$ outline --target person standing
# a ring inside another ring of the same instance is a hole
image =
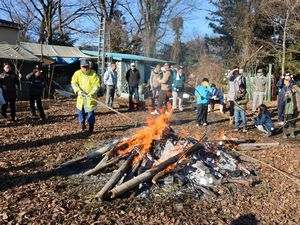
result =
[[[234,67],[234,69],[233,70],[229,72],[229,89],[227,98],[229,102],[229,110],[230,124],[234,124],[234,102],[236,95],[236,94],[239,90],[239,86],[240,84],[244,84],[246,87],[246,79],[241,72],[243,71],[238,67]]]
[[[262,69],[258,69],[257,72],[256,76],[253,81],[253,99],[252,112],[255,113],[258,105],[264,104],[263,103],[263,101],[267,93],[267,89],[268,85],[267,78],[264,76],[263,71]]]
[[[6,103],[2,105],[2,109],[1,113],[3,117],[7,118],[7,111],[8,103],[10,106],[10,111],[11,121],[15,121],[16,113],[16,107],[17,89],[20,85],[21,74],[17,75],[13,72],[11,67],[9,63],[4,63],[3,66],[3,73],[0,74],[0,83],[2,87],[3,92],[3,96]]]
[[[178,100],[178,107],[180,111],[183,111],[182,103],[184,88],[184,84],[186,80],[186,77],[183,70],[184,68],[181,66],[180,66],[178,71],[174,73],[173,74],[172,94],[173,100],[173,110],[177,108],[177,98]]]
[[[42,75],[42,71],[40,67],[38,66],[36,66],[36,67],[31,74],[26,75],[26,79],[30,82],[29,93],[30,103],[31,113],[34,118],[36,116],[35,107],[35,102],[36,102],[38,110],[39,110],[40,118],[41,120],[45,120],[46,117],[44,111],[42,104],[41,98],[42,96],[43,90],[45,87],[45,80],[43,76]]]
[[[110,107],[114,106],[113,105],[114,98],[115,94],[115,90],[117,85],[117,70],[116,72],[117,66],[115,62],[112,62],[111,64],[111,68],[107,71],[104,74],[103,82],[106,87],[106,105]]]
[[[220,106],[220,111],[223,115],[224,111],[223,112],[224,107],[224,97],[220,89],[217,88],[215,84],[211,84],[211,87],[212,91],[211,96],[209,102],[210,106],[209,104],[209,111],[214,111],[214,106],[217,104],[221,105]]]
[[[285,97],[287,92],[291,90],[292,85],[296,84],[295,83],[291,78],[291,74],[287,71],[281,77],[278,81],[276,85],[279,89],[278,104],[278,124],[280,125],[284,125],[284,114],[286,101]]]
[[[135,103],[136,103],[138,107],[139,103],[139,93],[138,89],[140,80],[140,74],[139,70],[136,69],[136,67],[135,63],[131,63],[131,67],[126,73],[126,79],[128,83],[129,91],[129,111],[137,110],[137,108],[134,108],[133,95],[134,97]]]
[[[77,70],[72,77],[71,84],[74,91],[78,96],[77,98],[77,102],[76,106],[79,120],[83,132],[86,128],[85,122],[86,118],[86,112],[87,114],[87,120],[89,124],[89,133],[93,133],[95,121],[95,116],[94,111],[97,107],[97,103],[92,99],[97,97],[97,92],[100,87],[100,80],[98,76],[95,71],[94,71],[89,68],[90,62],[86,59],[82,59],[80,62],[80,70]]]
[[[156,115],[159,114],[156,108],[155,104],[155,100],[158,95],[159,95],[160,87],[160,83],[158,81],[161,75],[161,66],[159,65],[157,65],[154,70],[151,71],[150,80],[150,88],[152,93],[151,100],[151,113],[152,115]]]
[[[288,130],[290,127],[289,137],[291,138],[295,138],[296,118],[298,117],[299,113],[299,100],[297,94],[298,93],[300,93],[300,88],[296,85],[292,85],[291,89],[286,92],[285,96],[285,100],[286,104],[284,114],[286,121],[283,126],[283,139],[287,139],[288,137]]]
[[[161,88],[159,92],[158,103],[158,107],[159,111],[161,114],[164,113],[169,114],[168,109],[169,103],[169,99],[171,95],[172,78],[170,69],[169,68],[169,64],[167,63],[165,63],[163,69],[163,73],[162,78],[159,78],[158,80],[159,84],[160,82]]]
[[[246,133],[247,131],[246,112],[248,100],[248,94],[246,90],[246,86],[243,84],[242,83],[239,87],[239,90],[236,95],[234,103],[235,103],[234,109],[235,127],[235,131],[239,131],[239,117],[241,117],[242,121],[243,132]]]
[[[197,99],[197,109],[196,126],[201,126],[199,125],[207,126],[208,120],[207,122],[208,110],[208,106],[209,100],[212,90],[210,86],[209,85],[209,81],[207,78],[203,78],[201,85],[198,85],[196,89],[195,90],[195,95]]]

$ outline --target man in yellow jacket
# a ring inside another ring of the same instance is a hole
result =
[[[78,96],[77,98],[77,102],[76,106],[78,115],[79,122],[81,123],[81,128],[83,132],[86,128],[85,121],[87,119],[89,126],[89,132],[92,133],[94,129],[95,117],[94,111],[97,107],[97,103],[91,98],[97,98],[97,93],[100,87],[100,81],[98,76],[94,71],[89,68],[91,63],[86,59],[80,60],[80,65],[81,69],[75,72],[72,78],[71,83],[72,87],[74,91]],[[87,112],[87,118],[85,117]]]

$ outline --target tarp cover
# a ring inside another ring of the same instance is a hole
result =
[[[0,42],[0,58],[10,59],[14,60],[18,60],[35,61],[39,61],[39,58],[35,56],[19,45],[11,45],[5,42]]]
[[[63,46],[53,45],[49,45],[43,44],[43,45],[35,43],[24,42],[20,42],[21,46],[32,53],[33,55],[37,56],[41,56],[43,52],[43,56],[55,57],[66,58],[89,58],[91,57],[87,55],[82,52],[76,47]]]

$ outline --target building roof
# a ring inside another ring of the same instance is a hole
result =
[[[39,61],[39,58],[38,58],[19,45],[12,45],[5,42],[0,42],[0,58],[16,60],[20,60],[35,61]]]
[[[49,45],[43,44],[43,45],[36,43],[24,42],[20,42],[20,45],[25,49],[32,53],[32,54],[36,56],[41,56],[43,53],[43,56],[53,57],[68,58],[89,58],[91,57],[87,55],[80,51],[77,47],[63,46],[53,45]]]
[[[15,23],[10,21],[0,19],[0,27],[7,27],[16,29],[20,29],[21,28],[20,24]]]
[[[114,60],[122,61],[123,60],[140,61],[145,61],[150,62],[161,63],[170,62],[164,60],[153,58],[140,55],[126,54],[121,53],[117,53],[105,52],[105,57],[110,57]],[[91,56],[98,57],[98,51],[82,50],[82,52],[86,54]],[[101,57],[101,54],[100,55]]]

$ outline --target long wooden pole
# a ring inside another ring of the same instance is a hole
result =
[[[154,175],[168,167],[170,165],[178,161],[182,156],[183,155],[188,155],[198,150],[203,149],[203,145],[199,144],[196,144],[190,148],[186,151],[182,153],[180,153],[168,159],[156,166],[148,170],[134,178],[116,187],[110,191],[111,195],[111,198],[114,198],[125,192],[130,190],[142,183],[152,178]]]

